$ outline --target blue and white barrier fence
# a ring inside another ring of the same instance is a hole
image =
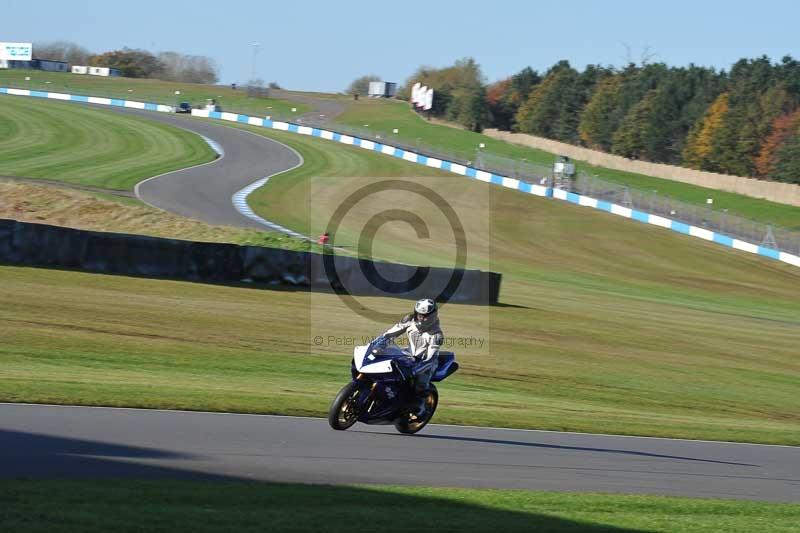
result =
[[[68,101],[106,105],[162,112],[174,112],[175,107],[159,104],[140,102],[110,98],[79,95],[23,89],[6,88],[0,87],[0,94],[37,97],[64,101]]]
[[[736,239],[726,235],[659,216],[650,214],[563,190],[541,186],[456,163],[427,156],[393,146],[324,129],[234,113],[192,109],[192,116],[216,119],[262,127],[330,140],[395,157],[414,163],[451,172],[456,174],[542,197],[550,197],[578,205],[601,210],[609,213],[656,226],[739,250],[762,256],[800,267],[800,256]],[[174,112],[174,107],[164,105],[107,98],[94,97],[0,87],[0,94],[39,97],[67,101],[90,103],[164,112]]]

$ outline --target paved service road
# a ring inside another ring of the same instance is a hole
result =
[[[174,114],[101,106],[103,110],[136,115],[149,120],[165,123],[196,133],[212,140],[223,148],[225,156],[211,163],[172,172],[140,182],[137,187],[137,195],[146,203],[165,210],[213,224],[253,228],[265,230],[265,226],[243,215],[236,210],[232,201],[233,194],[260,179],[292,168],[300,164],[302,160],[295,151],[273,140],[238,129]]]
[[[398,435],[391,426],[368,426],[358,424],[346,432],[330,430],[325,419],[99,408],[0,404],[0,477],[182,477],[205,476],[253,480],[324,483],[380,483],[470,487],[516,488],[561,491],[641,493],[800,502],[800,448],[769,446],[447,426],[429,426],[416,436]]]

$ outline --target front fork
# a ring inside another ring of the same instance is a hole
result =
[[[377,382],[372,382],[370,385],[364,378],[363,374],[359,373],[354,377],[354,381],[358,384],[360,390],[365,390],[369,388],[368,394],[362,398],[362,394],[358,395],[357,403],[359,411],[359,417],[363,414],[369,414],[375,402],[374,399],[377,386]]]

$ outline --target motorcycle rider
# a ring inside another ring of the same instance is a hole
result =
[[[439,350],[445,340],[439,323],[437,306],[433,299],[421,299],[415,303],[413,312],[403,317],[400,322],[394,325],[383,334],[383,338],[387,340],[395,338],[406,332],[409,341],[408,354],[413,359],[415,379],[415,393],[419,401],[411,415],[419,418],[424,412],[431,379],[437,367]]]

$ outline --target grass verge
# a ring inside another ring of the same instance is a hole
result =
[[[88,107],[0,94],[0,175],[51,179],[77,184],[120,190],[132,190],[136,183],[148,177],[210,161],[215,157],[214,152],[201,137],[185,130],[135,117],[111,113]]]
[[[354,526],[366,524],[377,531],[403,531],[433,528],[437,531],[470,531],[627,532],[790,532],[800,521],[800,505],[742,501],[623,495],[552,493],[515,490],[489,490],[386,486],[332,486],[235,482],[126,480],[48,481],[18,480],[0,482],[0,522],[10,531],[85,532],[124,531],[352,531]]]
[[[12,219],[25,222],[40,223],[96,231],[137,234],[202,242],[219,242],[300,250],[318,250],[319,246],[278,233],[231,227],[215,226],[150,207],[132,198],[122,198],[101,193],[87,192],[49,185],[8,181],[0,179],[0,218]]]

